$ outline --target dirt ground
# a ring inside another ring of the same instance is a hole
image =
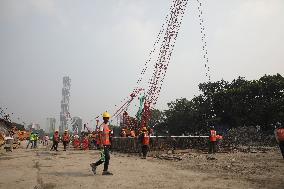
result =
[[[105,176],[101,175],[103,165],[98,168],[97,175],[93,175],[89,164],[99,158],[99,152],[94,150],[88,151],[77,151],[71,150],[64,152],[61,147],[59,152],[52,152],[42,146],[35,150],[17,149],[12,152],[7,153],[2,150],[0,152],[0,189],[49,189],[58,188],[62,189],[97,188],[166,188],[173,188],[177,189],[182,188],[231,188],[235,189],[246,188],[263,188],[284,189],[284,161],[279,153],[278,149],[268,151],[265,153],[220,153],[213,156],[209,156],[203,153],[190,151],[181,155],[183,159],[179,161],[163,160],[158,158],[150,157],[144,160],[135,155],[120,154],[115,152],[111,153],[110,170],[115,175],[111,176]]]

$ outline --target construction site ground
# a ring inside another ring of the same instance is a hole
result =
[[[50,151],[45,147],[40,147],[37,149],[17,149],[12,152],[5,152],[1,148],[0,157],[0,189],[45,189],[60,188],[64,189],[113,188],[173,188],[177,189],[182,188],[232,188],[236,189],[245,188],[267,188],[280,189],[284,188],[284,161],[277,148],[265,152],[243,153],[244,152],[228,153],[219,153],[211,157],[206,153],[190,151],[186,152],[181,152],[174,157],[181,157],[176,159],[167,158],[167,154],[163,155],[150,157],[145,160],[136,155],[111,152],[110,171],[115,175],[111,176],[105,176],[101,175],[103,166],[100,166],[97,171],[97,175],[93,175],[89,164],[99,158],[99,151],[95,150],[83,151],[79,151],[71,150],[64,152],[60,144],[59,152]]]

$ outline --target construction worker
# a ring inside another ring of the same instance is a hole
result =
[[[79,149],[80,148],[80,144],[79,135],[76,134],[74,137],[73,143],[73,147],[76,149]]]
[[[93,131],[91,137],[92,138],[91,143],[91,149],[96,149],[96,139],[97,138],[96,134],[97,136],[96,131]]]
[[[217,136],[216,138],[217,134],[216,131],[214,127],[215,126],[210,126],[209,141],[209,154],[213,154],[212,153],[214,154],[216,152],[216,148]]]
[[[100,160],[95,163],[91,163],[90,165],[92,168],[93,173],[96,174],[96,169],[100,164],[104,163],[104,167],[102,175],[113,175],[112,173],[108,171],[109,162],[110,158],[109,150],[111,146],[110,137],[110,129],[108,123],[109,123],[110,115],[108,112],[104,112],[103,114],[103,118],[104,122],[102,124],[99,129],[99,140],[100,148],[102,149],[101,153],[102,152]]]
[[[130,134],[131,135],[129,136],[134,138],[136,136],[135,133],[134,129],[132,127],[130,133]]]
[[[284,125],[281,125],[281,123],[277,123],[277,127],[278,127],[275,131],[275,136],[280,148],[281,153],[284,160]]]
[[[100,145],[99,134],[99,129],[96,129],[96,145],[97,149],[100,149]]]
[[[143,156],[142,159],[146,159],[148,151],[149,151],[150,137],[148,131],[146,127],[144,127],[143,126],[142,131],[140,135],[140,139],[142,146],[142,152]]]
[[[33,148],[37,148],[37,143],[39,139],[39,135],[37,131],[34,135],[34,143]]]
[[[85,133],[83,137],[82,144],[82,149],[84,150],[88,150],[89,148],[89,138],[87,133]]]
[[[52,150],[59,151],[57,150],[58,146],[58,145],[60,138],[58,130],[56,130],[53,136],[53,144],[51,148],[51,152]]]
[[[44,137],[43,145],[46,146],[48,146],[49,140],[49,136],[46,134]]]
[[[64,149],[65,152],[66,150],[66,148],[70,141],[70,137],[68,133],[68,130],[65,130],[63,135],[62,138]]]
[[[28,149],[30,144],[31,144],[31,150],[33,148],[34,144],[34,134],[35,133],[31,132],[30,137],[28,143],[26,147],[26,149]]]

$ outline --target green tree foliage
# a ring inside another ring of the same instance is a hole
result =
[[[199,84],[199,87],[201,94],[195,97],[190,101],[184,98],[173,101],[168,104],[168,109],[163,112],[159,112],[160,117],[157,123],[160,130],[166,130],[171,134],[175,135],[186,134],[203,134],[208,132],[208,125],[216,125],[220,130],[225,130],[242,126],[261,126],[262,131],[270,133],[273,131],[275,122],[280,122],[284,125],[284,78],[279,74],[275,75],[266,75],[257,80],[249,81],[242,77],[237,78],[231,82],[228,82],[223,80],[215,82],[203,83]],[[155,119],[151,122],[155,122],[156,117],[152,117]]]
[[[163,118],[164,116],[163,112],[157,109],[153,109],[152,111],[151,109],[151,118],[148,124],[148,126],[152,128],[157,126],[158,125],[163,122]]]

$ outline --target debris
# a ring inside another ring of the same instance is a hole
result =
[[[209,160],[216,160],[218,159],[213,156],[207,156],[206,159]]]
[[[175,155],[161,154],[162,155],[157,155],[156,158],[166,160],[178,160],[179,161],[183,159],[181,156]]]

